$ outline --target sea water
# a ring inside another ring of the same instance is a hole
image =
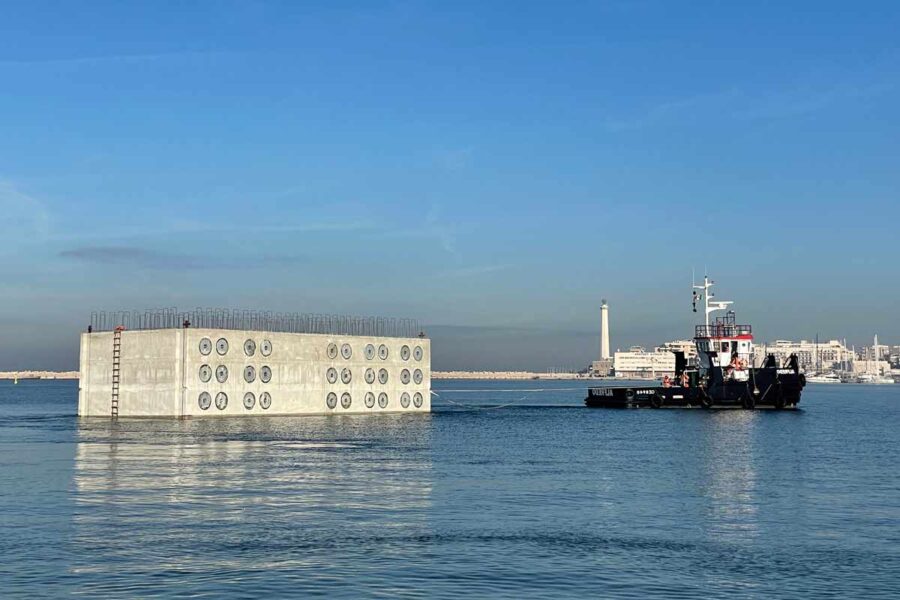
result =
[[[3,598],[78,595],[89,597],[461,597],[660,597],[899,597],[900,589],[900,386],[808,385],[799,411],[601,410],[582,407],[587,383],[570,381],[484,382],[436,381],[433,414],[176,420],[76,419],[77,382],[0,382],[0,594]]]

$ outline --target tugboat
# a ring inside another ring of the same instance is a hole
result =
[[[697,312],[697,302],[702,302],[705,315],[704,324],[695,326],[694,342],[697,350],[698,364],[689,367],[683,352],[675,352],[675,379],[664,378],[662,385],[590,388],[584,405],[594,408],[657,408],[668,407],[691,408],[745,408],[796,409],[806,382],[805,376],[800,372],[798,357],[793,353],[783,365],[779,365],[774,354],[767,355],[761,366],[755,366],[751,325],[737,324],[734,311],[728,310],[733,301],[711,301],[714,282],[705,277],[703,284],[693,286],[693,311]],[[710,324],[710,314],[727,309],[725,316],[716,317],[714,323]]]

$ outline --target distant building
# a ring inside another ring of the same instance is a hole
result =
[[[818,342],[802,340],[801,341],[777,340],[775,342],[755,345],[755,363],[760,365],[768,354],[773,354],[780,364],[784,364],[792,353],[797,355],[801,369],[805,371],[830,370],[841,370],[843,365],[848,369],[855,357],[852,351],[841,342],[837,340],[822,341]]]
[[[674,340],[663,343],[656,351],[683,352],[686,358],[690,362],[697,357],[696,343],[692,340]]]
[[[852,371],[855,374],[891,375],[892,370],[889,362],[885,360],[857,360],[853,362]]]
[[[874,335],[874,344],[870,347],[863,348],[860,358],[871,361],[889,360],[891,352],[891,347],[888,345],[878,343],[878,336]]]
[[[639,346],[635,346],[626,351],[616,351],[614,355],[614,373],[617,378],[648,378],[661,377],[665,375],[674,376],[675,366],[675,354],[669,350],[661,348],[657,348],[650,352]]]
[[[613,372],[614,361],[610,358],[597,360],[592,361],[590,367],[589,366],[590,375],[594,377],[607,377]]]

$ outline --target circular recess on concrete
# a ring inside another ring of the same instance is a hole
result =
[[[208,364],[204,364],[200,366],[198,373],[201,382],[206,383],[210,381],[212,377],[212,369]]]
[[[219,365],[216,369],[215,373],[216,379],[219,383],[225,383],[228,378],[228,368],[224,365]]]
[[[413,352],[413,356],[416,361],[420,361],[423,359],[424,353],[424,352],[421,346],[416,346]]]
[[[350,392],[344,392],[341,396],[341,404],[344,409],[348,409],[352,403],[352,398]]]
[[[409,393],[405,392],[403,392],[400,397],[400,403],[402,408],[408,408],[410,404],[410,397]]]
[[[336,383],[338,375],[337,370],[333,367],[329,367],[326,372],[326,378],[328,383],[332,384]]]
[[[381,360],[387,360],[387,359],[389,355],[389,351],[387,346],[383,344],[381,344],[378,349],[378,355]]]
[[[375,380],[376,376],[375,370],[371,368],[367,368],[365,372],[365,381],[369,384],[373,384]]]
[[[420,369],[416,369],[414,372],[413,376],[413,380],[415,384],[421,384],[423,381],[424,376],[422,371]]]
[[[267,410],[271,405],[271,395],[267,392],[263,392],[260,396],[259,400],[259,404],[262,409]]]
[[[413,395],[413,403],[416,408],[420,408],[422,406],[423,402],[423,396],[421,393],[417,392]]]
[[[251,339],[246,339],[243,345],[243,348],[246,356],[251,357],[255,355],[256,349],[256,345],[255,341]]]
[[[337,395],[333,392],[329,392],[326,398],[326,406],[330,409],[334,409],[337,404]]]
[[[403,384],[408,384],[410,381],[410,371],[407,369],[402,369],[400,379]]]
[[[202,355],[209,355],[212,350],[212,341],[208,338],[205,337],[200,340],[199,345],[199,350]]]
[[[378,403],[381,409],[382,408],[386,408],[388,404],[388,397],[386,393],[382,392],[381,392],[378,397]]]
[[[224,410],[227,406],[228,402],[228,396],[223,392],[219,392],[215,398],[215,403],[216,407],[220,410]]]
[[[405,345],[403,345],[400,351],[400,355],[401,359],[405,361],[409,360],[410,356],[410,350],[409,346]]]
[[[335,359],[338,354],[338,345],[333,343],[328,344],[326,352],[329,359]]]
[[[388,372],[387,370],[383,368],[379,370],[378,375],[378,379],[381,384],[386,384],[388,381],[389,377]]]
[[[365,347],[364,353],[367,360],[371,360],[375,358],[376,354],[376,350],[374,344],[367,344]]]
[[[349,360],[352,356],[352,347],[346,343],[341,346],[341,355],[345,360]]]
[[[264,383],[269,383],[272,376],[272,372],[270,366],[262,366],[259,373],[260,380]]]
[[[251,392],[246,392],[243,398],[243,403],[244,407],[248,410],[252,409],[255,405],[256,400],[255,395]]]
[[[218,354],[223,356],[228,353],[229,346],[228,341],[224,338],[219,338],[216,343],[216,350]]]
[[[265,338],[260,345],[260,351],[263,356],[270,356],[273,350],[273,345],[271,341]]]
[[[352,374],[350,368],[343,368],[341,371],[341,381],[345,384],[349,384],[352,379]]]
[[[211,395],[207,392],[201,392],[198,398],[198,405],[201,410],[206,410],[210,408],[212,401]]]
[[[367,408],[373,408],[375,404],[376,400],[375,396],[373,392],[367,392],[365,395],[365,399],[364,401]]]
[[[252,366],[249,365],[244,368],[243,373],[244,378],[247,383],[251,383],[255,381],[256,377],[256,369]]]

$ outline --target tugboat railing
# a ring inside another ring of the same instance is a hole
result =
[[[731,338],[746,335],[752,335],[752,329],[750,325],[730,324],[725,324],[720,323],[711,325],[695,325],[695,338]]]

